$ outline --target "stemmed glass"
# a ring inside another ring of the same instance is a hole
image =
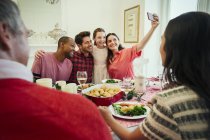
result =
[[[77,71],[77,80],[80,85],[85,84],[87,80],[87,72],[85,71]]]
[[[127,89],[133,88],[130,86],[132,86],[131,81],[131,77],[123,77],[123,83],[122,83],[124,88]]]

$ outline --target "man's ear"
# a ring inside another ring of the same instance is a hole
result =
[[[60,48],[64,49],[62,48],[64,48],[64,43],[62,41],[60,44]]]
[[[11,43],[11,32],[9,31],[9,27],[5,24],[4,23],[0,23],[0,48],[1,50],[5,50],[5,51],[10,49]]]

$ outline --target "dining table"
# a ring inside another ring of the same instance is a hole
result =
[[[135,97],[128,101],[131,102],[139,102],[140,104],[147,105],[151,100],[154,96],[156,94],[160,92],[162,88],[161,89],[161,84],[159,79],[155,77],[150,77],[152,78],[148,78],[146,79],[150,82],[149,83],[146,87],[146,88],[145,92],[144,92],[140,94],[144,94],[139,98]],[[120,124],[127,128],[128,128],[129,131],[132,131],[136,129],[145,118],[144,116],[144,118],[136,119],[127,119],[126,117],[126,119],[114,116],[113,116]],[[119,138],[110,128],[110,131],[112,135],[113,140],[119,140]],[[123,102],[123,100],[121,100],[119,101]]]
[[[148,104],[154,96],[156,94],[162,91],[162,80],[158,77],[152,77],[150,78],[146,78],[145,86],[146,86],[145,90],[140,92],[136,92],[137,94],[137,96],[135,96],[131,99],[129,100],[124,98],[114,103],[125,102],[130,102],[137,103],[143,105],[145,105],[148,109]],[[114,113],[112,111],[113,116],[115,119],[117,121],[122,125],[127,128],[128,128],[128,130],[132,131],[137,128],[144,119],[149,112],[148,112],[144,115],[143,116],[145,117],[132,117],[121,117],[114,115]],[[67,90],[66,92],[78,94],[82,96],[84,96],[86,95],[82,92],[85,90],[89,88],[91,88],[91,86],[97,86],[97,84],[90,83],[76,86],[76,84],[74,83],[70,83],[64,86],[68,89]],[[119,81],[122,82],[116,87],[120,87],[121,93],[122,91],[126,93],[124,88],[128,86],[123,85],[123,81]],[[119,138],[110,128],[110,132],[114,140],[119,140]],[[133,81],[128,85],[134,85],[130,87],[127,88],[133,90],[135,87],[135,82]],[[63,88],[61,87],[57,88],[56,84],[53,88],[57,89],[58,90],[62,90]],[[74,93],[72,90],[72,86],[76,87],[76,89]],[[109,107],[112,106],[111,104]],[[69,87],[69,88],[66,87],[70,86]],[[105,82],[104,84],[106,84]],[[116,84],[115,82],[114,84]],[[110,85],[109,83],[108,85]],[[71,90],[69,90],[70,88]],[[128,92],[127,93],[128,95]]]
[[[116,103],[121,102],[137,102],[143,105],[145,105],[147,106],[148,104],[154,96],[154,95],[158,93],[162,90],[161,85],[161,80],[157,77],[151,77],[146,79],[148,84],[147,84],[145,89],[147,89],[144,91],[136,94],[141,95],[133,98],[129,100],[122,99],[116,102]],[[114,115],[112,116],[122,125],[127,128],[128,128],[129,131],[132,131],[137,128],[140,124],[145,118],[146,116],[145,117],[141,117],[136,119],[132,119],[126,118],[117,117]],[[109,127],[113,140],[119,140],[119,138]],[[82,96],[81,90],[77,93],[80,93]]]

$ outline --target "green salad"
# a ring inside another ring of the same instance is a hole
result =
[[[115,112],[120,115],[127,116],[134,116],[145,115],[147,110],[145,109],[143,105],[135,104],[129,104],[124,103],[120,104],[114,104],[112,105],[114,109]]]
[[[105,81],[107,82],[105,83],[117,83],[119,82],[113,79],[109,79]]]

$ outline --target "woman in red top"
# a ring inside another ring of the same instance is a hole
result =
[[[144,38],[137,44],[130,48],[128,48],[124,49],[120,43],[118,36],[114,33],[109,33],[106,37],[106,42],[108,49],[107,64],[108,72],[111,78],[120,79],[122,80],[124,76],[125,77],[129,77],[133,78],[134,76],[132,63],[135,58],[141,55],[141,51],[145,46],[148,41],[159,23],[158,16],[154,16],[155,21],[152,21],[151,26],[152,24],[151,28]]]

